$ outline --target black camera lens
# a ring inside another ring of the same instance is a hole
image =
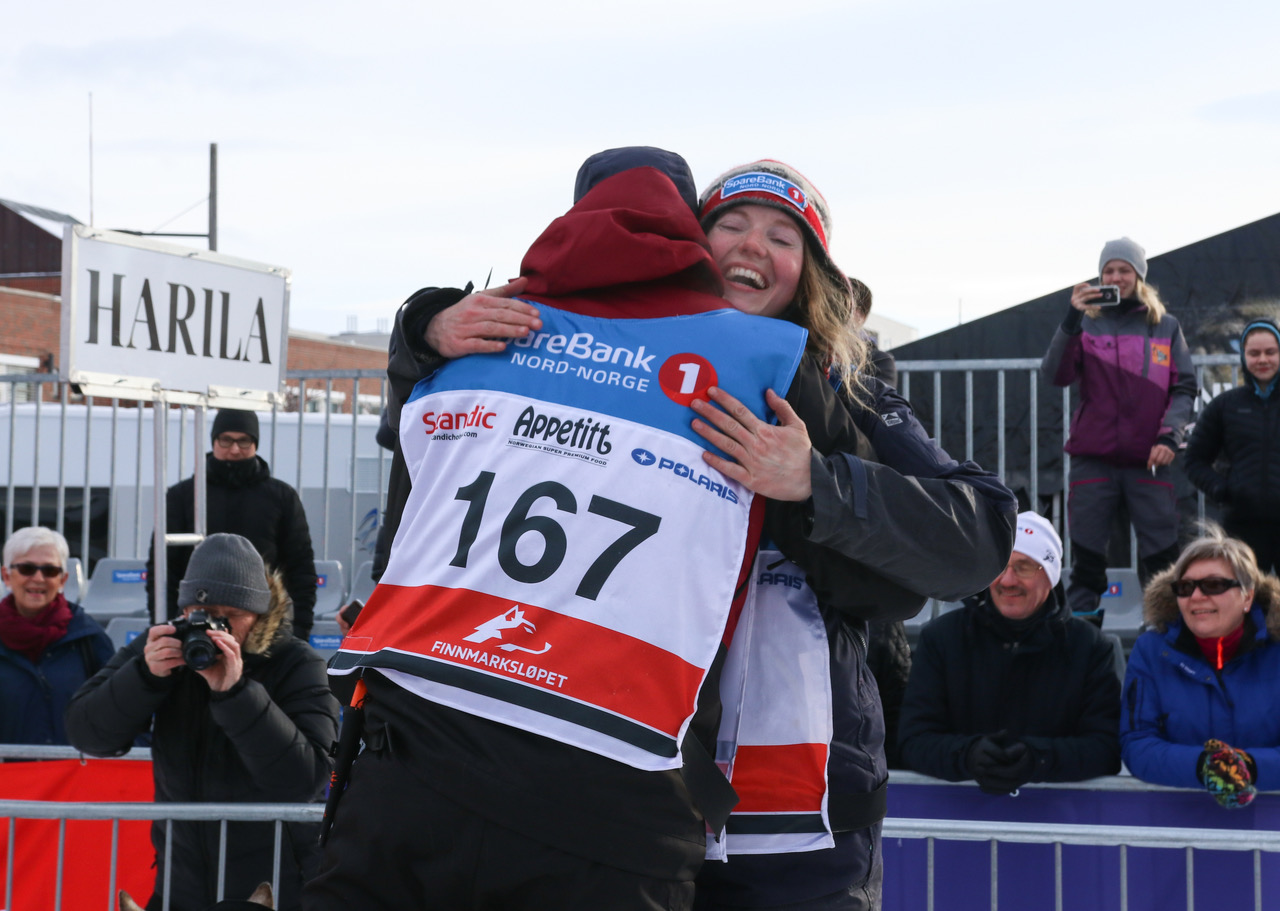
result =
[[[194,670],[203,670],[213,665],[220,658],[220,653],[217,647],[204,631],[197,631],[190,634],[183,644],[182,652],[185,663]]]
[[[207,669],[221,658],[221,651],[208,635],[208,630],[230,631],[230,624],[225,618],[210,616],[205,610],[194,610],[187,616],[174,620],[175,636],[182,641],[182,652],[185,664],[195,670]]]

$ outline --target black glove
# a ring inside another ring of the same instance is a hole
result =
[[[984,792],[994,794],[1010,794],[1031,779],[1035,766],[1035,756],[1024,742],[1011,740],[1005,730],[992,735],[984,735],[972,744],[966,755],[966,766],[969,773]]]

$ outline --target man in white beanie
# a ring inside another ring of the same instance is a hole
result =
[[[1028,782],[1077,781],[1118,772],[1120,765],[1118,734],[1120,691],[1112,644],[1090,622],[1071,616],[1060,587],[1062,544],[1051,523],[1034,512],[1020,513],[1014,547],[1004,571],[983,593],[967,600],[963,609],[946,613],[923,628],[901,710],[898,733],[903,760],[910,769],[949,781],[975,780],[987,793],[1009,794]]]

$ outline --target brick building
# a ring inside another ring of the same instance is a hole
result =
[[[57,373],[60,344],[62,231],[65,225],[81,223],[67,214],[0,199],[0,375],[26,373]],[[341,339],[290,329],[286,367],[290,371],[346,371],[357,369],[384,371],[386,366],[386,335],[376,333],[344,335]],[[303,383],[309,410],[329,409],[349,413],[357,395],[363,411],[377,411],[382,385],[377,378],[361,379],[357,390],[353,379],[307,379]],[[298,380],[289,380],[286,410],[297,409]],[[0,401],[7,399],[7,389],[0,385]],[[46,387],[46,399],[55,393]]]

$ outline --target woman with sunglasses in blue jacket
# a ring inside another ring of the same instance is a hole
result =
[[[1274,609],[1280,592],[1280,580],[1261,573],[1250,547],[1210,524],[1204,535],[1186,548],[1172,567],[1154,577],[1145,592],[1144,614],[1149,629],[1137,641],[1129,661],[1122,696],[1121,729],[1122,759],[1133,775],[1155,784],[1206,789],[1227,809],[1249,804],[1258,787],[1274,789],[1280,784],[1280,609]]]

